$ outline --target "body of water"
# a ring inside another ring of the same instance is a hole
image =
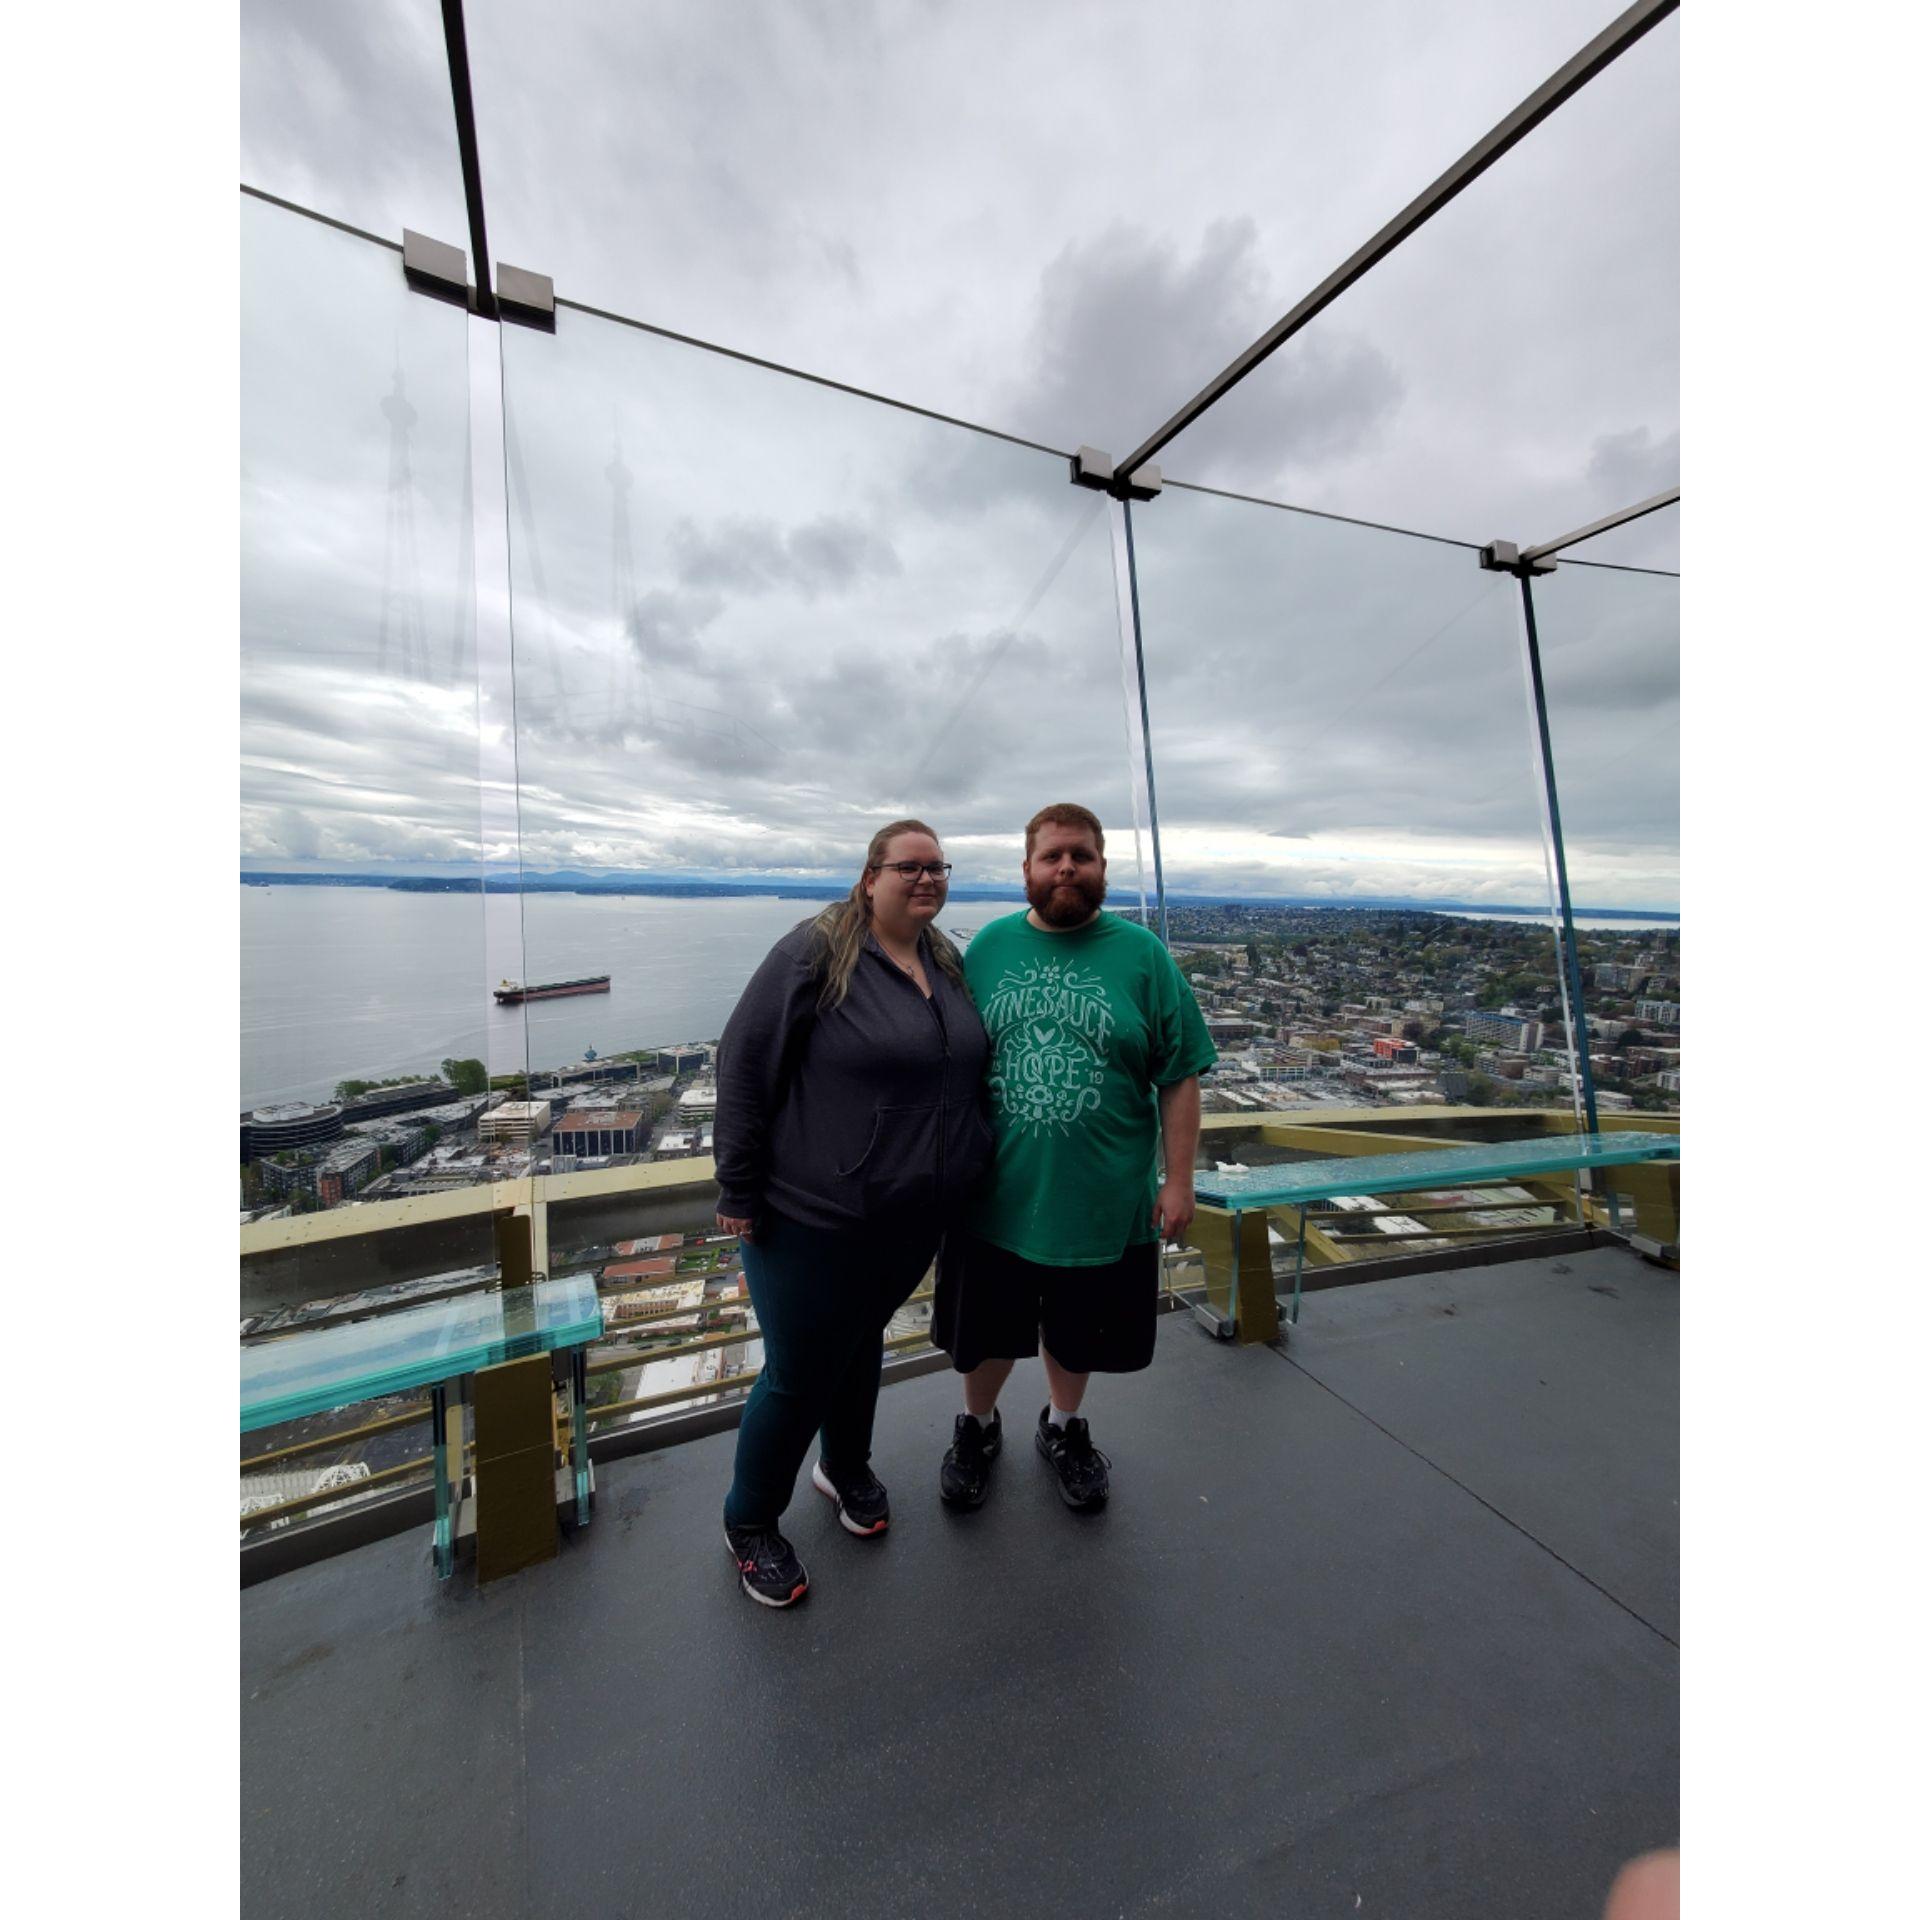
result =
[[[1582,914],[1576,910],[1572,918],[1576,929],[1609,932],[1642,931],[1679,932],[1679,921],[1644,918],[1617,918]],[[1445,917],[1479,920],[1491,920],[1513,924],[1550,926],[1555,916],[1546,910],[1488,913],[1442,909],[1438,911]]]
[[[328,1098],[340,1080],[437,1072],[444,1057],[483,1058],[494,1074],[565,1066],[592,1047],[602,1054],[718,1036],[744,984],[775,940],[818,908],[805,900],[408,893],[385,888],[242,887],[242,1108],[284,1100]],[[612,975],[611,992],[509,1007],[498,1006],[492,991],[504,979],[546,981],[602,972]]]

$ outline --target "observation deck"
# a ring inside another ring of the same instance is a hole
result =
[[[1021,1362],[1002,1402],[1008,1438],[985,1509],[950,1515],[934,1488],[958,1393],[945,1371],[889,1384],[880,1401],[874,1465],[892,1489],[894,1529],[871,1543],[845,1535],[803,1477],[787,1522],[814,1589],[788,1613],[752,1607],[738,1591],[719,1537],[733,1438],[724,1432],[599,1466],[596,1522],[550,1562],[488,1587],[434,1580],[422,1528],[279,1575],[242,1593],[244,1899],[250,1915],[549,1914],[884,1913],[1596,1915],[1623,1860],[1678,1836],[1678,1280],[1619,1246],[1330,1287],[1288,1349],[1218,1344],[1185,1312],[1164,1317],[1151,1371],[1097,1383],[1087,1411],[1113,1466],[1114,1499],[1096,1518],[1063,1507],[1029,1440],[1044,1388],[1037,1362]]]

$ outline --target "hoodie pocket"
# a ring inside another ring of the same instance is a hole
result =
[[[859,1211],[867,1215],[894,1212],[933,1201],[939,1183],[941,1109],[937,1106],[877,1107],[864,1151],[852,1164],[835,1170],[855,1191]]]

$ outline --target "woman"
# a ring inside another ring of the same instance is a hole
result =
[[[944,1224],[988,1166],[992,1145],[983,1085],[989,1047],[954,948],[931,924],[946,903],[948,867],[933,831],[917,820],[896,820],[876,835],[850,895],[778,941],[748,985],[721,1038],[715,1130],[720,1230],[736,1233],[766,1356],[741,1420],[724,1530],[745,1593],[763,1605],[787,1607],[807,1592],[808,1574],[778,1527],[813,1435],[822,1440],[813,1480],[849,1532],[870,1538],[888,1527],[887,1492],[868,1466],[885,1326],[930,1266]]]

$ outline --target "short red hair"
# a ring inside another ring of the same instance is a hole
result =
[[[1104,833],[1099,819],[1088,809],[1073,803],[1055,803],[1042,808],[1027,824],[1025,832],[1026,856],[1031,856],[1038,831],[1044,826],[1051,825],[1080,829],[1090,833],[1099,852],[1104,858]]]

